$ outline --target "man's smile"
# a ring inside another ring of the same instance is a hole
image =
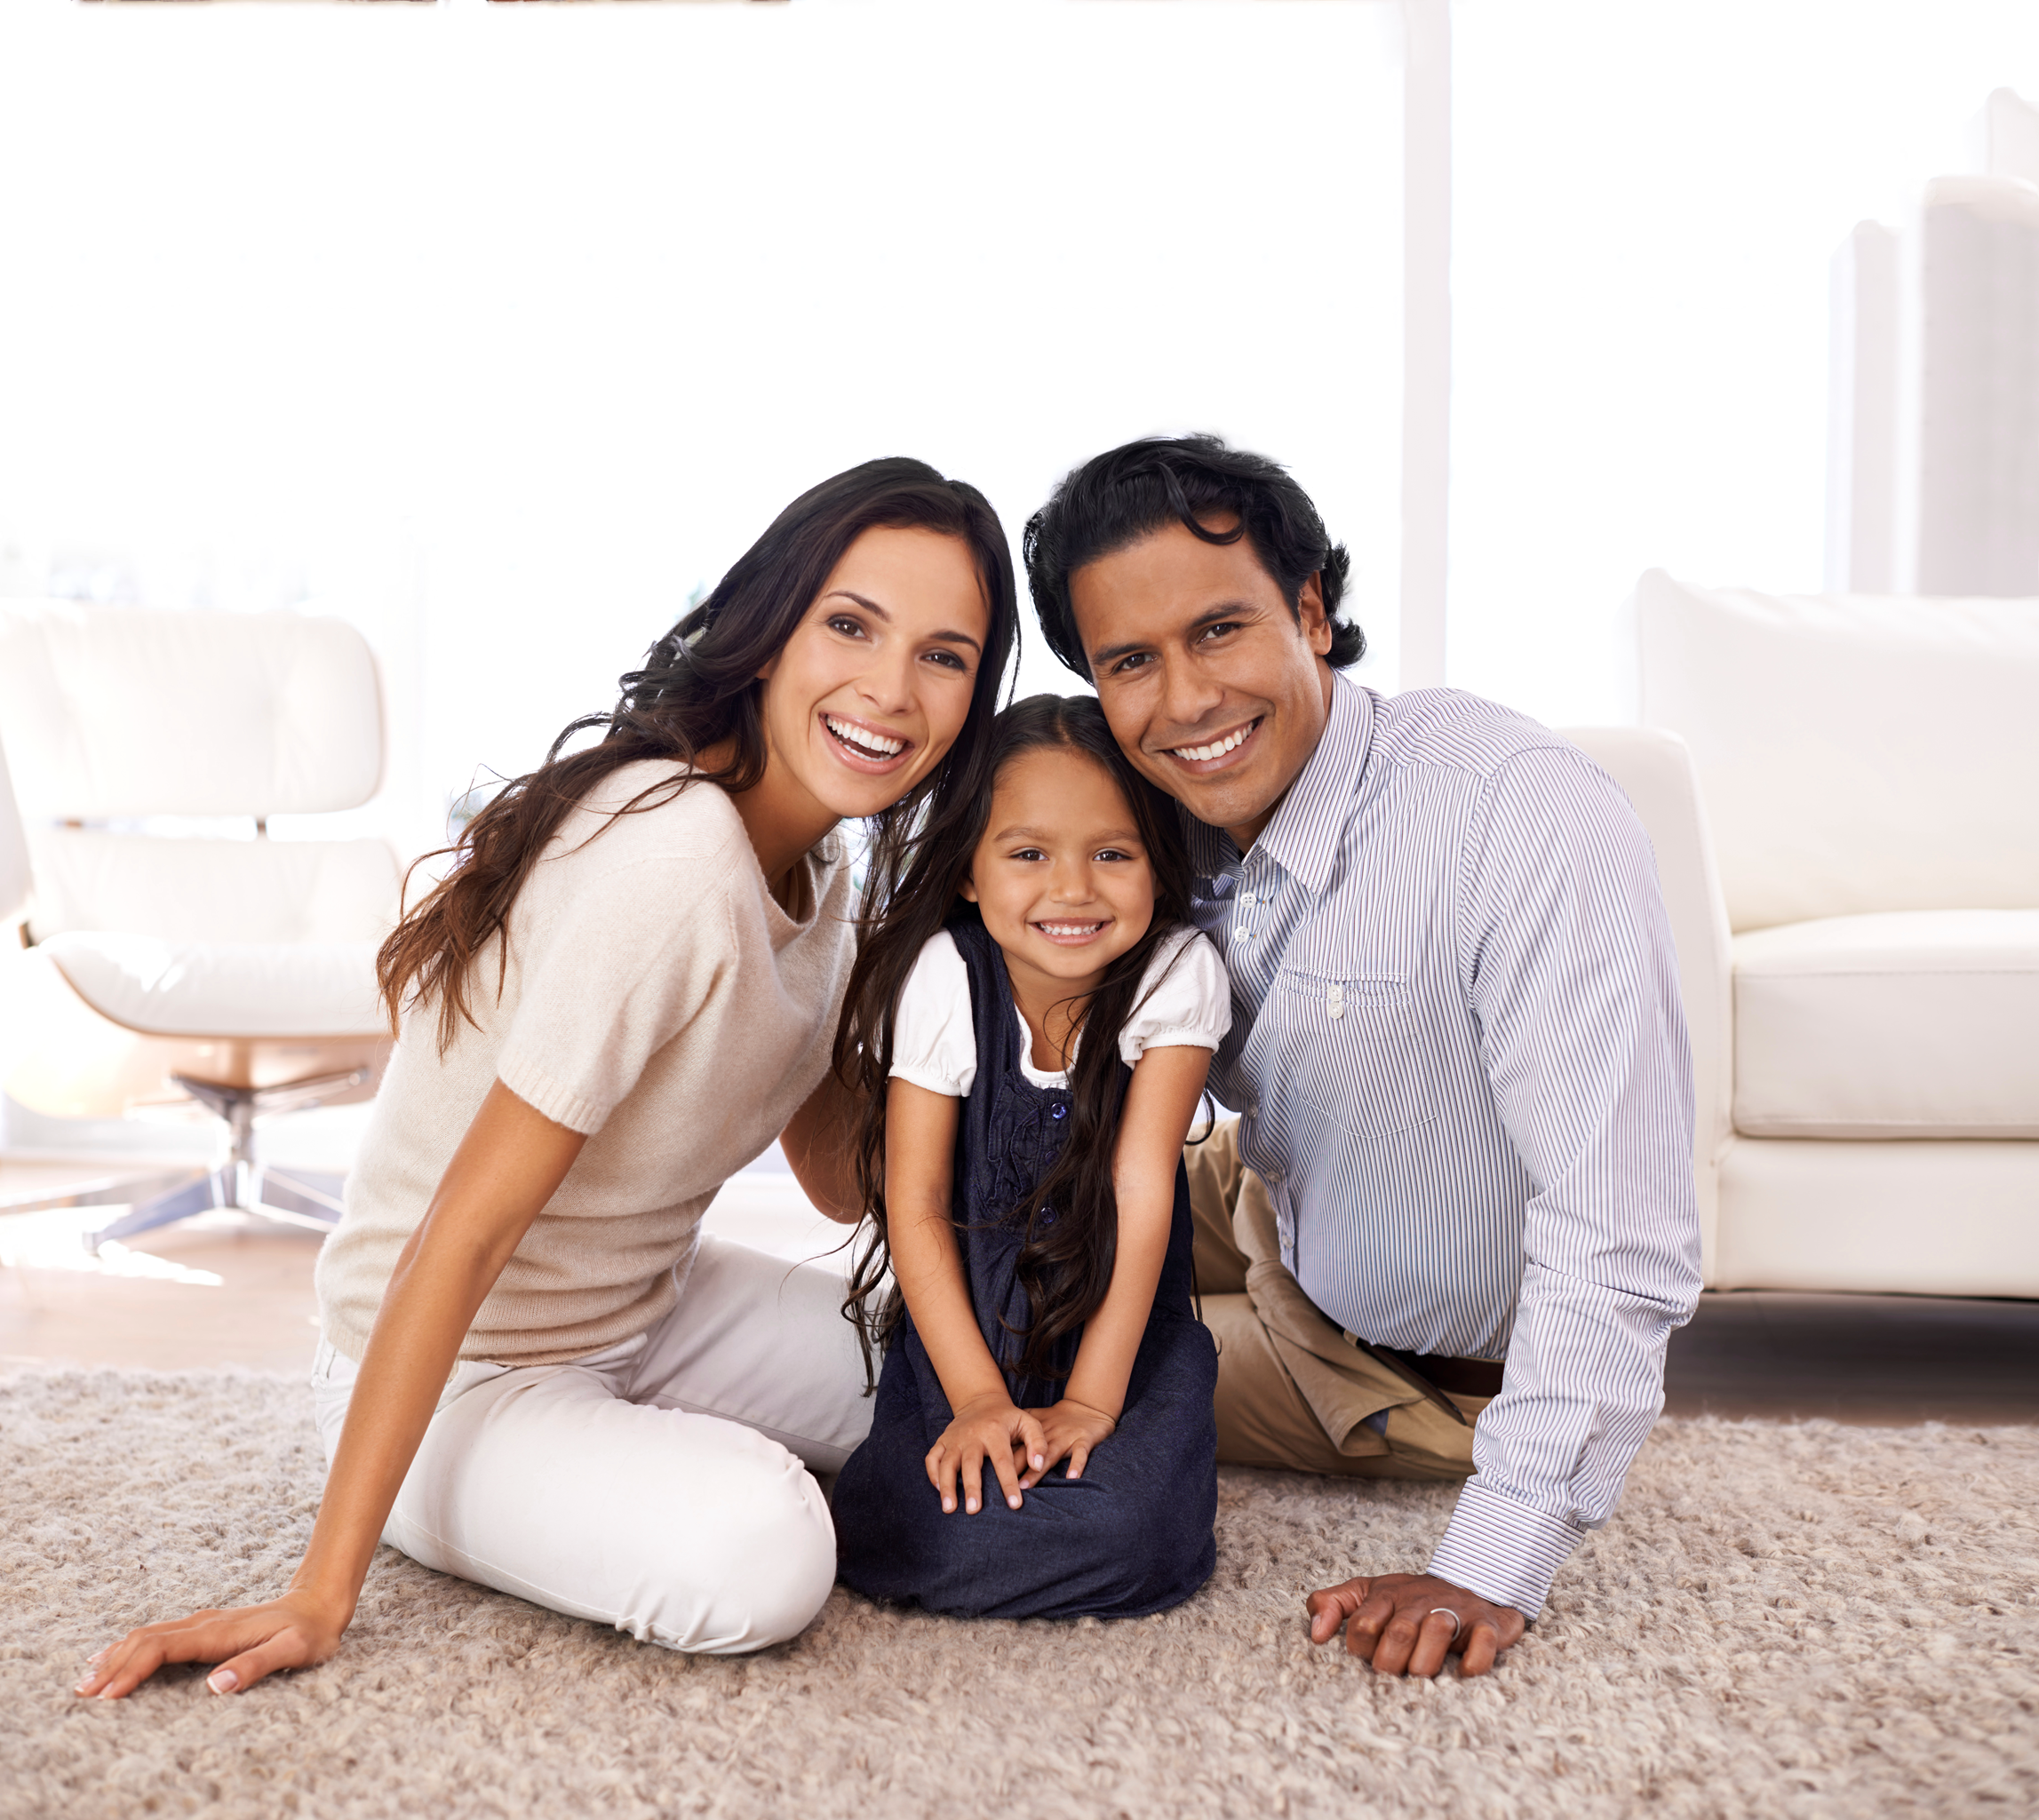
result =
[[[1246,748],[1263,722],[1264,715],[1237,726],[1216,737],[1193,743],[1163,749],[1167,757],[1203,775],[1224,767],[1225,762]]]

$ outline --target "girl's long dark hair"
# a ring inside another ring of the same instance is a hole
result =
[[[1010,705],[993,722],[977,780],[956,774],[931,801],[927,822],[882,896],[867,896],[865,938],[849,984],[834,1055],[836,1071],[864,1103],[854,1163],[869,1227],[853,1269],[843,1312],[857,1325],[869,1381],[899,1324],[903,1307],[896,1289],[885,1290],[889,1254],[885,1194],[886,1107],[899,996],[925,942],[952,920],[978,916],[958,894],[989,820],[992,786],[1002,769],[1025,752],[1055,748],[1075,752],[1103,767],[1127,799],[1156,886],[1153,922],[1140,941],[1111,964],[1080,1018],[1081,1042],[1070,1077],[1071,1131],[1057,1162],[1021,1208],[1000,1211],[1025,1222],[1017,1274],[1028,1297],[1030,1318],[1016,1359],[999,1362],[1024,1375],[1047,1375],[1050,1349],[1093,1315],[1110,1287],[1118,1230],[1112,1166],[1126,1079],[1117,1040],[1143,998],[1142,980],[1159,946],[1188,918],[1189,870],[1175,804],[1126,761],[1095,698],[1039,695]],[[978,1006],[978,1016],[999,1015],[999,1007]]]
[[[617,813],[659,807],[694,781],[709,781],[735,794],[756,785],[767,767],[758,671],[786,645],[846,551],[866,529],[920,528],[963,540],[974,556],[990,618],[967,723],[944,760],[898,803],[872,819],[868,864],[875,878],[894,878],[921,811],[962,777],[976,778],[1017,633],[1016,584],[1007,539],[992,509],[977,490],[918,461],[899,457],[868,462],[824,481],[791,503],[707,596],[649,650],[643,667],[621,677],[619,703],[609,712],[578,718],[559,735],[540,767],[507,783],[466,825],[452,846],[450,874],[401,919],[378,954],[378,985],[394,1029],[407,1003],[436,1001],[439,1048],[450,1046],[463,1019],[474,1022],[468,997],[477,961],[505,930],[511,906],[547,843],[576,805],[609,774],[639,759],[660,759],[692,767],[702,751],[729,742],[728,762],[653,785]],[[601,728],[600,741],[571,754],[564,750],[577,736]],[[498,950],[498,989],[506,961],[506,945]]]

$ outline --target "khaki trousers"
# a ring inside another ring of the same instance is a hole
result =
[[[1264,1186],[1239,1158],[1236,1119],[1219,1125],[1207,1140],[1184,1148],[1195,1228],[1195,1269],[1203,1319],[1216,1339],[1219,1358],[1216,1413],[1220,1461],[1355,1476],[1428,1480],[1459,1480],[1470,1473],[1473,1420],[1490,1399],[1456,1395],[1447,1400],[1465,1419],[1462,1422],[1395,1369],[1349,1339],[1311,1303],[1280,1260],[1274,1213]]]

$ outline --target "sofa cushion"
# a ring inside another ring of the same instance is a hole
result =
[[[1643,576],[1631,600],[1640,720],[1685,737],[1701,784],[1732,925],[1737,931],[1874,911],[2039,907],[2039,600],[1779,596],[1693,587],[1655,570]]]
[[[2039,910],[1983,910],[1877,914],[1811,921],[1743,934],[1734,941],[1734,1126],[1747,1135],[1808,1138],[2039,1138]]]

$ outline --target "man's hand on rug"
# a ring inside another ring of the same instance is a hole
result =
[[[1347,1650],[1384,1673],[1435,1676],[1453,1652],[1461,1654],[1461,1676],[1472,1677],[1488,1673],[1502,1652],[1520,1639],[1526,1624],[1521,1613],[1509,1607],[1494,1605],[1449,1582],[1430,1575],[1390,1574],[1351,1579],[1335,1587],[1311,1593],[1307,1600],[1312,1642],[1323,1644],[1344,1629]]]
[[[978,1396],[953,1413],[951,1423],[924,1460],[928,1475],[948,1514],[957,1508],[957,1482],[960,1472],[965,1511],[975,1514],[983,1506],[982,1477],[985,1464],[991,1465],[1010,1508],[1021,1506],[1020,1471],[1029,1468],[1044,1471],[1047,1464],[1042,1426],[1034,1412],[1019,1410],[1001,1393]]]
[[[305,1592],[293,1592],[263,1605],[227,1611],[210,1610],[137,1629],[92,1658],[90,1673],[73,1689],[81,1697],[121,1699],[165,1664],[197,1661],[218,1663],[206,1683],[216,1693],[240,1692],[277,1670],[316,1665],[335,1654],[347,1619]]]
[[[1093,1450],[1116,1431],[1116,1421],[1103,1411],[1066,1398],[1036,1411],[1046,1440],[1039,1466],[1030,1465],[1019,1482],[1023,1490],[1032,1488],[1060,1459],[1068,1458],[1067,1478],[1079,1479]]]

